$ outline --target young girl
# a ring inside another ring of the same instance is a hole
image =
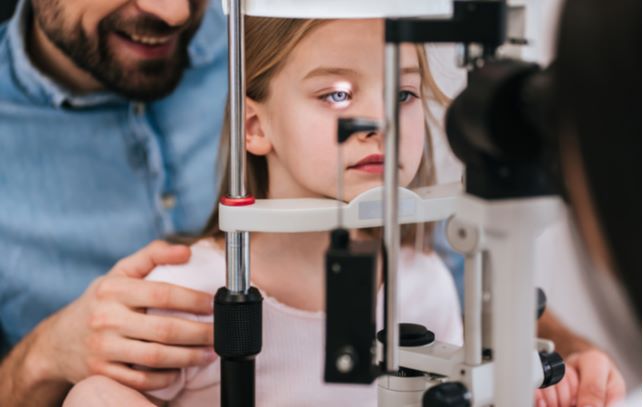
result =
[[[350,200],[362,192],[382,184],[384,152],[382,134],[378,132],[357,134],[343,145],[344,162],[337,163],[336,125],[338,117],[353,116],[383,119],[383,22],[379,20],[301,20],[246,17],[247,94],[246,105],[246,146],[248,154],[248,192],[258,198],[337,198],[337,165],[343,168],[344,200]],[[329,244],[329,232],[291,234],[251,233],[251,282],[263,292],[263,349],[256,362],[256,399],[260,406],[313,406],[328,405],[377,406],[377,386],[325,384],[323,379],[324,323],[324,253]],[[408,246],[419,239],[428,243],[430,228],[403,227],[399,290],[401,321],[423,324],[435,333],[437,340],[458,344],[463,341],[458,298],[449,273],[435,254],[424,245],[419,251]],[[424,47],[404,44],[401,49],[400,123],[401,127],[399,181],[405,187],[429,185],[433,177],[430,155],[430,140],[426,125],[426,102],[428,98],[446,101],[429,74]],[[214,294],[225,282],[224,235],[218,228],[218,214],[216,208],[202,236],[192,247],[192,257],[187,265],[159,267],[147,278],[185,286]],[[218,359],[206,366],[184,369],[170,387],[150,394],[157,399],[171,401],[173,405],[207,406],[219,404],[220,366]],[[77,387],[67,401],[67,405],[144,405],[148,402],[140,394],[128,389],[113,391],[109,379],[94,380],[93,387]],[[228,190],[229,123],[225,124],[220,148],[221,182],[219,194],[224,195]],[[380,230],[352,231],[356,239],[373,239]],[[378,299],[379,328],[382,324],[382,289],[380,280]],[[185,315],[190,318],[206,321],[210,318]],[[101,399],[107,392],[110,399]]]
[[[301,20],[246,17],[247,96],[246,113],[246,144],[248,155],[248,192],[258,198],[337,198],[337,165],[343,169],[345,201],[382,183],[383,159],[382,134],[377,132],[357,134],[343,145],[345,162],[337,163],[336,124],[339,117],[354,116],[381,119],[383,115],[383,24],[381,20]],[[328,405],[377,406],[376,386],[327,384],[323,382],[324,318],[324,253],[329,244],[328,232],[289,234],[251,233],[251,282],[263,292],[263,349],[256,361],[256,399],[259,406],[313,406]],[[430,242],[430,227],[407,226],[402,228],[399,293],[401,321],[421,323],[436,333],[437,340],[459,344],[463,341],[458,301],[451,277],[437,257],[423,242]],[[429,135],[425,125],[427,99],[447,103],[429,74],[424,47],[405,45],[401,48],[400,122],[401,126],[399,181],[403,187],[428,186],[433,180]],[[151,406],[150,400],[178,406],[217,406],[220,399],[220,364],[215,354],[214,361],[204,366],[183,369],[174,383],[167,388],[144,395],[105,377],[94,376],[76,385],[65,402],[65,406]],[[218,229],[218,214],[216,208],[202,236],[193,243],[191,260],[185,265],[159,267],[147,278],[181,285],[213,294],[225,283],[224,234]],[[536,393],[537,406],[574,405],[582,371],[570,357],[568,361],[570,367],[564,380],[556,386]],[[228,192],[229,123],[225,123],[220,150],[220,196]],[[375,239],[380,230],[352,231],[356,239]],[[605,361],[591,365],[584,371],[606,372],[609,364]],[[380,329],[382,325],[382,290],[380,281],[378,312]],[[211,317],[180,315],[187,318],[211,323]],[[615,386],[604,373],[603,381],[613,390]]]
[[[337,163],[336,125],[338,117],[353,116],[383,119],[383,22],[379,20],[301,20],[246,17],[246,68],[247,72],[246,145],[248,156],[248,192],[258,198],[337,198],[337,165],[344,167],[344,199],[348,201],[362,192],[382,184],[383,170],[383,135],[378,132],[357,134],[343,145],[344,163]],[[376,386],[327,384],[323,382],[324,320],[324,253],[329,244],[329,232],[289,234],[251,233],[251,282],[264,294],[263,317],[263,351],[257,358],[257,403],[262,406],[348,405],[355,406],[375,406],[377,402]],[[438,340],[458,344],[463,340],[457,295],[449,273],[435,254],[426,249],[417,252],[407,246],[419,239],[430,241],[429,233],[418,233],[415,226],[403,228],[403,248],[400,254],[400,293],[401,321],[424,324],[435,333]],[[405,44],[401,49],[400,184],[406,187],[429,185],[433,177],[430,156],[430,141],[426,125],[426,100],[430,97],[445,101],[428,72],[424,48]],[[215,209],[202,238],[193,245],[191,261],[186,265],[158,267],[148,279],[169,282],[214,294],[225,282],[224,234],[218,229],[218,213]],[[215,405],[219,402],[220,366],[217,360],[206,366],[184,369],[172,386],[150,394],[161,400],[172,400],[173,405]],[[229,123],[225,124],[219,153],[222,178],[220,196],[228,192]],[[67,401],[72,406],[75,399],[85,407],[98,397],[101,380],[92,390],[83,395],[79,387]],[[110,391],[111,402],[100,403],[130,405],[141,396],[133,391],[117,394]],[[380,231],[354,231],[354,238],[371,239]],[[382,326],[382,291],[380,282],[378,313]]]

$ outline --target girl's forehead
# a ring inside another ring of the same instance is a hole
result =
[[[286,66],[290,65],[291,70],[298,73],[298,76],[305,77],[307,73],[320,67],[341,67],[364,73],[375,73],[379,75],[383,68],[384,54],[384,21],[380,19],[364,19],[360,20],[333,20],[322,24],[309,32],[297,45],[290,54]],[[413,46],[405,44],[401,48],[401,61],[403,66],[418,66],[417,54]]]
[[[309,32],[299,43],[295,48],[296,53],[311,56],[317,54],[344,56],[347,54],[352,53],[357,49],[361,50],[363,54],[372,54],[379,53],[383,47],[383,20],[379,19],[371,19],[367,20],[334,20],[321,24]]]

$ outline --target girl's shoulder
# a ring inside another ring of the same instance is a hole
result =
[[[404,322],[413,322],[422,324],[435,333],[437,340],[458,345],[462,343],[462,328],[460,308],[457,291],[451,273],[435,252],[427,254],[417,252],[408,248],[400,250],[400,264],[398,290],[401,317]]]
[[[191,257],[187,263],[176,265],[167,265],[157,266],[146,278],[146,280],[164,282],[214,294],[219,287],[225,285],[225,258],[224,253],[217,243],[212,239],[202,239],[191,246]]]
[[[406,278],[415,278],[426,279],[435,281],[436,278],[451,278],[451,274],[446,266],[436,252],[427,253],[423,253],[408,247],[402,247],[400,251],[399,263],[400,265],[400,273]]]
[[[459,302],[453,278],[451,273],[436,253],[422,253],[404,247],[400,252],[400,267],[398,272],[399,278],[398,284],[399,288],[399,293],[403,306],[407,304],[412,306],[421,303],[431,307],[459,308]]]

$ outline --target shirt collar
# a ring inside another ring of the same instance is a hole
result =
[[[82,108],[108,104],[119,104],[127,101],[124,97],[110,91],[103,91],[82,95],[75,95],[69,90],[58,84],[40,71],[33,65],[27,52],[26,38],[31,16],[31,0],[20,0],[13,16],[8,25],[8,43],[15,77],[19,84],[28,95],[37,100],[58,107],[71,107]],[[199,67],[214,61],[220,48],[221,32],[225,32],[225,21],[222,16],[214,7],[209,6],[204,15],[202,23],[191,43],[188,50],[191,67]]]
[[[227,56],[227,22],[222,10],[220,0],[210,0],[204,15],[199,29],[192,40],[188,49],[191,67],[197,68],[211,63],[218,57],[223,56]]]

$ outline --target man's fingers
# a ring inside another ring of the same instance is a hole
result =
[[[604,354],[597,351],[588,351],[577,360],[579,378],[578,397],[577,405],[582,406],[592,406],[597,407],[604,406],[606,401],[608,379],[611,363]]]
[[[120,328],[121,334],[127,337],[170,345],[199,346],[207,347],[213,345],[213,326],[211,324],[180,318],[169,316],[163,316],[144,314],[134,312],[130,313],[131,317],[124,321]]]
[[[606,400],[606,406],[611,406],[615,403],[623,400],[625,396],[626,390],[625,382],[621,374],[616,369],[612,369],[609,374],[608,381]]]
[[[575,368],[571,366],[566,366],[565,380],[567,381],[569,391],[570,395],[570,406],[576,406],[577,404],[578,380],[578,376]]]
[[[534,406],[537,407],[545,407],[545,403],[542,397],[541,392],[543,392],[539,389],[536,389],[534,393]]]
[[[176,369],[204,365],[215,360],[216,356],[212,347],[185,347],[164,345],[157,343],[132,340],[117,340],[109,343],[109,349],[105,349],[108,360],[110,360],[137,365],[149,368],[167,368]]]
[[[569,375],[571,370],[566,370],[565,375],[562,381],[554,386],[555,391],[556,389],[558,402],[560,406],[567,407],[571,406],[572,394],[570,390],[570,384]]]
[[[132,308],[154,308],[181,311],[190,313],[208,315],[212,313],[213,298],[210,294],[167,283],[139,280],[128,278],[105,278],[96,283],[96,296],[100,299],[116,301]]]
[[[558,407],[559,405],[557,395],[556,388],[551,386],[544,389],[541,389],[543,398],[545,400],[547,407]]]
[[[139,251],[119,261],[112,269],[109,274],[126,276],[136,278],[143,278],[153,270],[157,265],[176,264],[181,264],[186,262],[190,259],[191,251],[189,247],[181,245],[174,245],[161,241],[154,241]]]
[[[155,390],[165,388],[172,384],[178,378],[179,370],[153,371],[147,371],[134,369],[118,363],[111,363],[105,365],[101,374],[111,378],[129,387],[142,391]]]

